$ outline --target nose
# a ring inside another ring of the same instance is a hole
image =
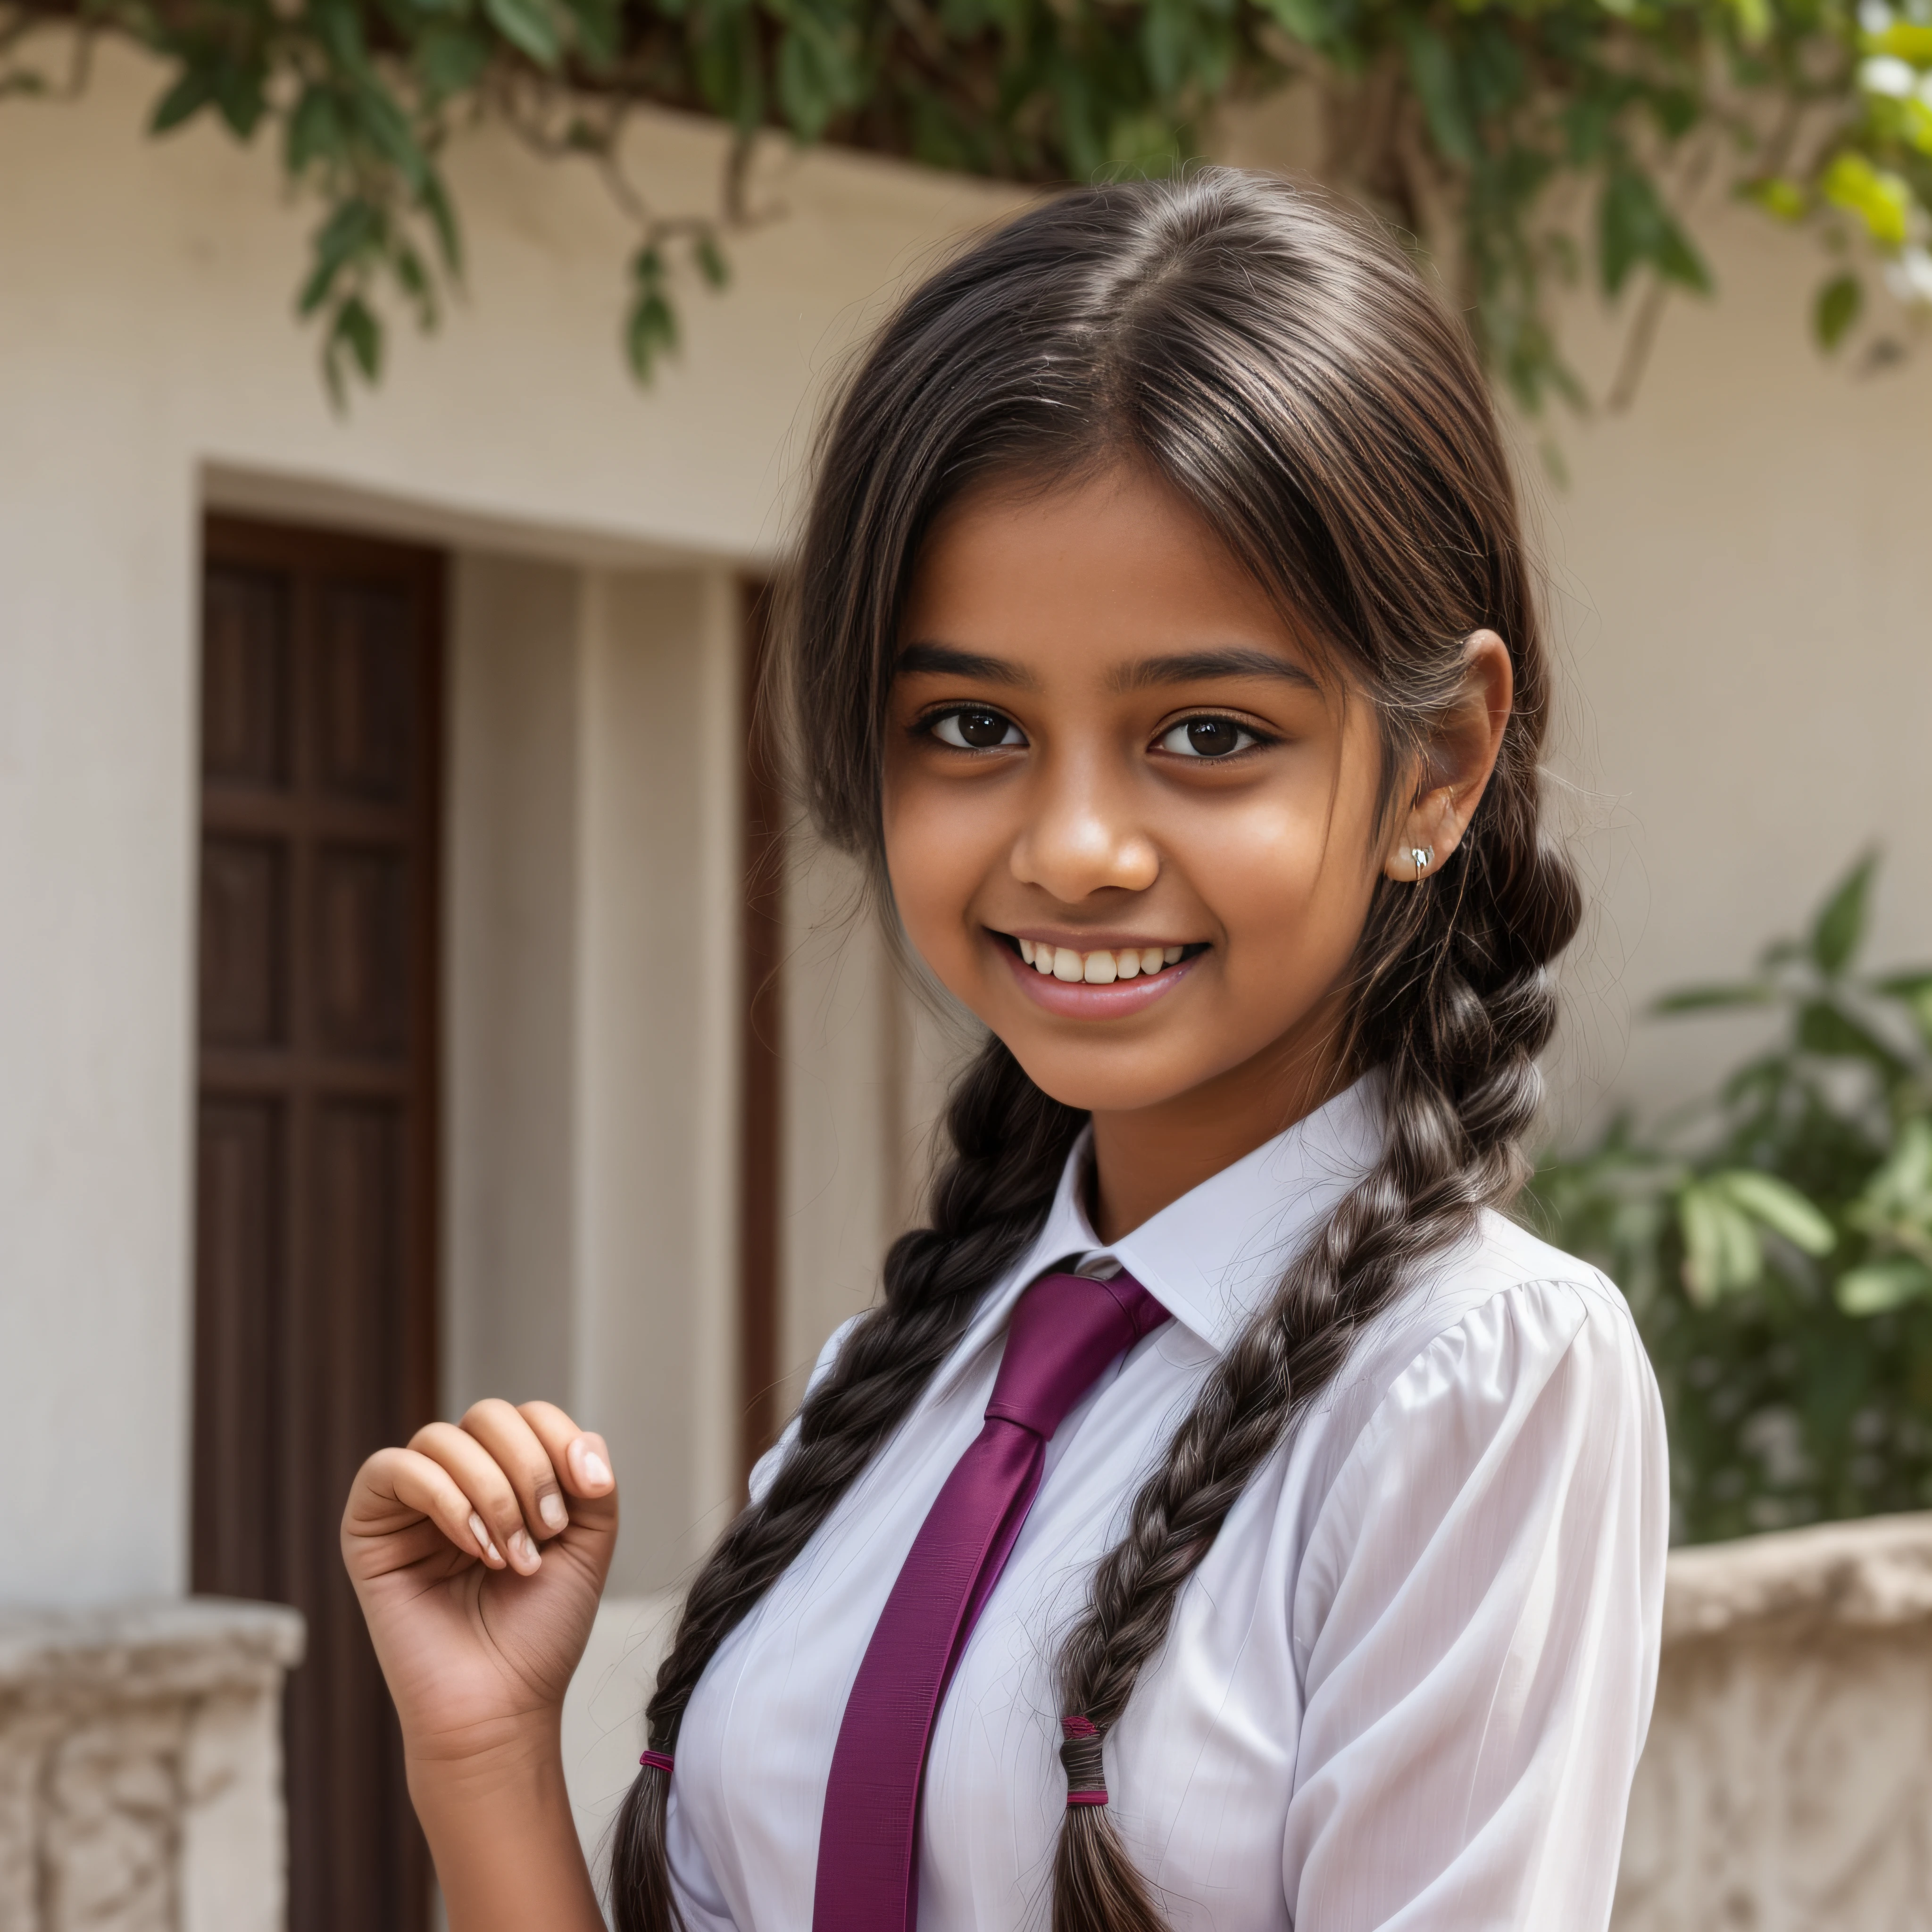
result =
[[[1096,760],[1053,760],[1044,769],[1010,860],[1018,881],[1043,890],[1064,904],[1074,904],[1104,890],[1143,892],[1153,885],[1161,868],[1158,850],[1139,820],[1132,787],[1108,774]]]

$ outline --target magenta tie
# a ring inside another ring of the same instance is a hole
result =
[[[1157,1301],[1124,1273],[1106,1281],[1058,1273],[1036,1280],[1016,1304],[983,1430],[954,1467],[921,1526],[879,1618],[848,1701],[829,1776],[816,1874],[813,1932],[911,1932],[916,1922],[919,1798],[931,1730],[964,1645],[1005,1564],[1040,1486],[1046,1441],[1106,1367],[1168,1317]]]

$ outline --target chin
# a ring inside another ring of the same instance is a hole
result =
[[[1008,1040],[1007,1044],[1029,1078],[1046,1094],[1064,1106],[1086,1113],[1130,1113],[1171,1101],[1199,1083],[1199,1076],[1124,1068],[1103,1050],[1078,1057],[1053,1054],[1030,1055]]]

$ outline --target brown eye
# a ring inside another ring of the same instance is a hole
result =
[[[934,722],[931,728],[934,736],[941,742],[958,748],[984,749],[1024,743],[1024,738],[1010,719],[994,711],[976,709],[966,709],[946,713]]]
[[[1160,748],[1172,754],[1202,759],[1222,758],[1259,742],[1254,734],[1227,718],[1205,717],[1191,719],[1169,728],[1158,741]]]

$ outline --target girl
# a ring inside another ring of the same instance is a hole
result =
[[[1469,349],[1398,254],[1299,190],[1213,171],[1080,192],[1030,212],[935,274],[888,322],[832,416],[794,583],[789,712],[816,822],[868,863],[897,928],[992,1036],[954,1094],[929,1222],[893,1245],[880,1304],[835,1336],[742,1513],[693,1583],[647,1712],[649,1748],[616,1831],[612,1901],[621,1932],[1118,1932],[1601,1928],[1654,1680],[1666,1522],[1664,1446],[1653,1378],[1616,1288],[1498,1213],[1518,1189],[1554,1007],[1550,967],[1578,922],[1577,888],[1538,820],[1549,680],[1507,464]],[[369,1461],[348,1503],[344,1546],[404,1725],[412,1784],[456,1931],[598,1925],[558,1757],[560,1700],[590,1626],[617,1516],[604,1446],[553,1408],[490,1402]]]

